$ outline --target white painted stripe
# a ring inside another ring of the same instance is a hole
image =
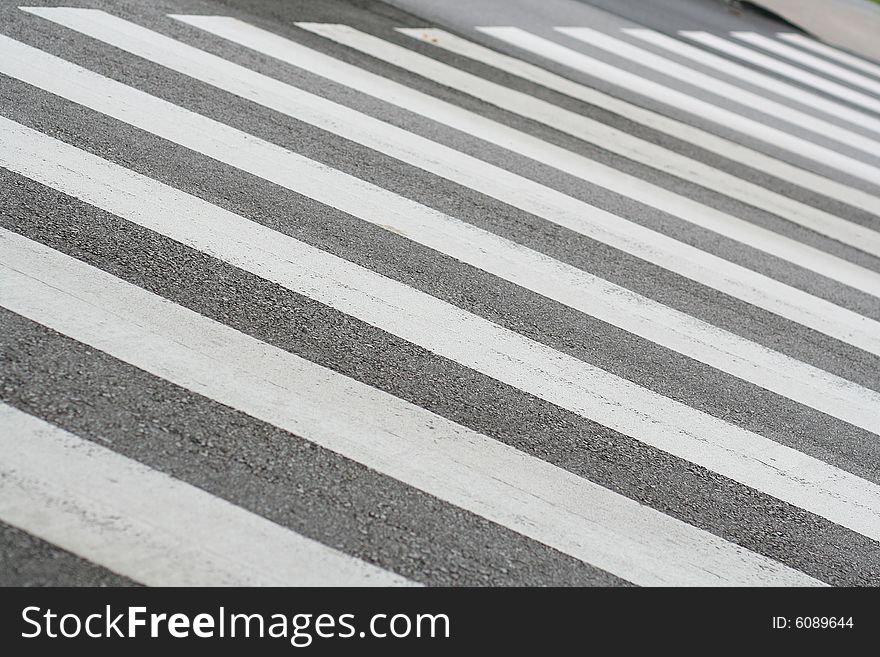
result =
[[[675,519],[399,399],[252,338],[34,242],[0,228],[0,305],[155,375],[293,433],[373,469],[635,583],[645,585],[810,585],[818,582],[798,572]]]
[[[134,183],[116,191],[122,168],[114,165],[108,173],[96,167],[91,174],[99,179],[100,206],[185,243],[244,270],[352,316],[439,355],[634,438],[791,503],[874,538],[880,538],[880,488],[874,484],[801,453],[658,394],[391,279],[385,277],[132,172],[123,175]],[[34,257],[12,239],[15,248],[4,257],[22,273]],[[30,300],[27,286],[12,281],[0,287],[7,298]],[[75,180],[81,173],[66,174],[69,157],[57,171]],[[227,346],[219,341],[215,345],[225,345],[213,357],[224,360]],[[26,315],[19,304],[9,308]],[[372,200],[366,195],[359,200],[368,205]],[[255,359],[253,364],[265,367],[263,359]]]
[[[867,90],[874,94],[880,94],[880,81],[872,79],[826,61],[768,37],[752,32],[730,32],[734,37],[747,42],[802,65],[807,66],[826,74]],[[871,107],[876,109],[880,102],[875,99],[875,104]]]
[[[855,189],[790,165],[711,134],[589,88],[521,60],[503,54],[438,29],[426,28],[395,28],[401,33],[523,78],[582,101],[598,106],[637,122],[774,176],[876,214],[880,214],[880,199]],[[650,165],[676,174],[742,201],[767,210],[830,237],[852,245],[856,234],[849,234],[854,224],[807,204],[795,201],[773,191],[745,181],[686,158],[689,172],[679,167],[670,168],[665,162],[654,159]],[[867,239],[860,248],[871,253],[880,238],[877,231],[858,225],[855,229],[861,239]],[[618,152],[637,160],[638,152]],[[775,181],[766,181],[765,185],[772,186]],[[519,113],[519,108],[505,108]],[[690,177],[695,167],[698,175]]]
[[[0,405],[0,520],[142,584],[159,586],[406,586],[407,580],[304,537],[204,491],[63,430],[5,404]]]
[[[680,81],[718,96],[750,110],[760,112],[772,118],[785,121],[799,128],[859,150],[873,157],[880,153],[880,142],[796,109],[790,105],[780,103],[684,65],[596,30],[584,27],[557,27],[557,31]],[[720,58],[714,59],[711,54],[670,37],[654,32],[653,42],[676,53],[713,67],[723,65],[731,76],[738,65]],[[760,74],[743,69],[756,76],[749,81],[755,84]],[[780,88],[784,88],[784,82],[776,81]],[[642,36],[653,31],[641,30]],[[869,166],[880,173],[875,165],[864,165]],[[879,179],[875,173],[874,183]]]
[[[777,36],[782,39],[818,53],[824,56],[843,63],[880,78],[880,66],[807,37],[796,33],[778,33]]]
[[[731,129],[822,164],[877,185],[880,173],[877,169],[857,160],[715,105],[615,67],[553,42],[514,27],[479,27],[479,31],[563,64],[572,66],[592,76],[612,83],[693,115],[699,119],[712,122],[727,129]]]
[[[696,31],[680,31],[680,35],[752,64],[756,65],[875,112],[880,111],[880,100],[746,47],[708,32]],[[880,120],[864,113],[805,90],[730,62],[699,50],[699,62],[721,70],[716,64],[723,61],[724,72],[828,114],[880,133]],[[656,33],[643,30],[626,30],[631,34],[652,42]]]
[[[880,274],[698,203],[468,111],[234,19],[195,16],[177,18],[254,49],[471,134],[683,218],[865,292],[880,296]],[[409,132],[255,72],[110,15],[95,10],[41,9],[37,13],[56,22],[285,114],[325,129],[525,210],[539,214],[558,199],[568,204],[576,201],[545,186]],[[802,213],[810,226],[822,226],[854,247],[880,256],[880,234],[828,215],[827,219]],[[543,119],[556,127],[570,125],[569,132],[589,136],[603,145],[627,144],[627,134],[610,134],[601,123],[592,135],[583,134],[589,120],[573,112],[552,116],[557,108],[544,102]],[[704,169],[710,176],[721,172],[685,158],[671,162],[675,154],[642,141],[619,149],[648,163],[666,160],[683,176]],[[757,197],[765,190],[730,176],[731,182],[721,178],[716,186],[722,192],[741,183],[743,201]],[[508,106],[526,106],[535,98],[509,98]],[[495,89],[488,88],[478,96],[486,100]],[[500,92],[518,93],[499,87]]]
[[[404,217],[423,212],[425,207],[247,134],[77,66],[9,38],[0,36],[0,71],[10,75],[290,189],[348,213],[380,224],[382,214],[397,211]],[[552,196],[536,196],[541,216],[550,217],[557,223],[765,309],[880,356],[880,323],[744,268],[597,209],[543,186],[536,190]],[[351,194],[339,194],[340,189],[352,190]]]
[[[862,387],[681,313],[582,271],[438,213],[423,212],[397,213],[391,205],[384,212],[368,219],[407,236],[415,234],[414,239],[529,289],[707,364],[880,435],[880,417],[872,410],[880,407],[880,393]],[[220,251],[210,236],[222,229],[218,241],[227,240],[222,234],[235,234],[241,245],[278,242],[273,259],[283,262],[287,249],[304,248],[298,241],[289,247],[284,244],[287,239],[238,216],[220,212],[211,205],[194,203],[198,207],[189,210],[190,223],[197,217],[216,215],[201,227],[178,221],[160,221],[173,208],[192,208],[194,201],[96,156],[0,117],[1,166],[200,250],[211,253],[259,275],[268,276],[268,272],[230,250]],[[132,206],[117,199],[156,198],[161,207],[150,213],[136,212]],[[339,193],[356,194],[358,190],[339,186]],[[107,194],[108,188],[116,191],[112,197]]]

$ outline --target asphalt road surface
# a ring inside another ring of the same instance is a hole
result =
[[[601,1],[266,0],[188,1],[83,0],[26,7],[2,0],[0,15],[0,583],[8,585],[418,584],[434,585],[878,585],[880,572],[880,65],[829,49],[768,16],[713,0]]]

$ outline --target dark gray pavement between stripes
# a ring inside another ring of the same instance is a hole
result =
[[[793,28],[762,13],[712,0],[582,1],[275,0],[87,0],[34,3],[99,9],[486,162],[875,322],[880,322],[880,290],[862,291],[627,196],[175,20],[169,14],[229,15],[747,222],[880,275],[880,254],[872,254],[695,182],[646,165],[536,121],[297,27],[300,22],[343,24],[564,108],[873,231],[880,231],[880,218],[869,211],[758,170],[664,131],[397,32],[394,28],[439,28],[863,193],[880,197],[880,185],[858,177],[488,36],[476,26],[515,26],[678,91],[880,169],[880,158],[717,96],[560,34],[556,26],[586,26],[709,73],[708,69],[627,37],[621,29],[641,26],[677,37],[680,30],[755,32],[772,38]],[[651,444],[644,436],[627,434],[343,311],[0,165],[0,226],[260,341],[414,405],[762,558],[831,585],[880,585],[880,547],[876,538]],[[0,310],[0,402],[196,488],[345,555],[425,585],[630,585],[626,574],[596,565],[508,526],[212,398],[166,380],[3,306]],[[312,198],[0,72],[1,116],[429,295],[460,310],[864,481],[866,491],[880,485],[880,439],[874,432],[753,383]],[[845,380],[870,395],[880,395],[880,356],[474,189],[23,11],[19,1],[0,0],[0,34],[321,163],[620,286],[703,322]],[[111,585],[148,583],[77,549],[50,541],[0,514],[0,585]],[[799,109],[870,140],[872,131],[781,98]],[[800,88],[880,120],[880,115],[801,84]],[[866,496],[858,513],[880,515]],[[753,85],[720,75],[725,80],[761,94]]]

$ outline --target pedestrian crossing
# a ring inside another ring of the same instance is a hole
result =
[[[843,119],[854,125],[876,133],[880,130],[880,122],[870,115],[842,104],[767,76],[762,73],[757,73],[741,66],[679,42],[675,39],[651,30],[628,30],[628,34],[699,62],[730,74],[766,91],[800,101],[820,110],[828,116]],[[792,78],[832,95],[876,112],[880,106],[873,98],[808,74],[799,69],[780,64],[777,60],[762,55],[740,45],[714,35],[701,32],[682,32],[681,36],[742,60],[779,73],[786,77]]]
[[[0,87],[26,102],[0,106],[0,186],[7,186],[0,230],[0,320],[5,324],[0,520],[119,575],[149,585],[401,585],[451,583],[569,583],[718,586],[877,584],[880,579],[880,377],[880,170],[871,63],[793,35],[664,33],[628,28],[615,35],[580,26],[538,31],[480,25],[469,35],[385,21],[382,28],[306,20],[285,28],[248,16],[114,12],[88,8],[22,7],[0,38]],[[97,397],[130,394],[120,372],[137,372],[147,400],[177,398],[182,429],[122,408],[107,428]],[[16,379],[18,368],[56,368],[57,359],[88,363],[44,382],[60,397],[48,407],[34,399],[40,381]],[[201,403],[214,408],[204,441],[187,448],[206,420],[192,411]],[[389,495],[372,510],[330,502],[340,496],[368,500]],[[52,353],[27,348],[42,341],[58,345]],[[271,451],[259,435],[280,435]],[[224,433],[238,438],[218,454]]]
[[[406,62],[405,67],[438,83],[457,89],[503,108],[510,107],[517,113],[649,166],[657,166],[674,175],[686,177],[712,190],[725,190],[727,194],[786,217],[802,216],[808,213],[780,208],[773,194],[693,161],[599,124],[591,132],[589,121],[574,113],[566,111],[523,94],[492,84],[449,67],[442,67],[428,58],[405,56],[399,46],[388,47],[377,39],[343,26],[341,30],[331,26],[315,26],[319,33],[389,62]],[[580,159],[566,165],[562,158],[573,159],[571,155],[555,156],[538,152],[534,149],[516,150],[534,159],[619,193],[625,190],[631,198],[748,244],[774,253],[791,252],[789,247],[773,248],[775,236],[765,235],[753,240],[743,233],[755,230],[753,225],[746,225],[735,218],[705,207],[610,168],[591,167]],[[834,238],[854,247],[859,241],[856,236],[847,234],[854,227],[840,224],[841,231],[825,230]],[[524,142],[523,136],[506,134],[493,141],[510,146],[514,139]],[[471,128],[471,134],[489,140],[488,125]],[[789,255],[792,260],[804,264],[797,256]],[[828,269],[839,273],[838,265]],[[820,221],[815,222],[828,226],[830,222]],[[589,176],[590,168],[598,171]],[[765,203],[761,197],[770,197]],[[455,127],[465,128],[458,122]]]
[[[777,160],[711,133],[602,93],[547,70],[438,29],[397,28],[399,32],[507,72],[586,103],[600,107],[709,151],[798,186],[816,190],[824,195],[873,214],[880,211],[875,196],[804,169],[800,169],[782,160]],[[548,58],[585,73],[592,72],[599,76],[604,69],[574,51],[565,52],[562,47],[548,44],[555,47],[546,51]],[[826,225],[838,223],[833,219],[827,218],[827,223],[810,224],[811,229],[820,232],[827,230]],[[797,216],[804,222],[804,217],[793,212],[789,216]],[[551,57],[551,52],[563,56]]]
[[[880,77],[880,66],[864,60],[860,58],[804,36],[796,33],[779,33],[778,37],[783,40],[795,44],[803,49],[823,55],[828,59],[843,63],[851,68],[871,74],[875,77]],[[802,56],[797,56],[801,62],[809,62],[813,67],[827,68],[819,58],[806,58],[807,53],[802,52]],[[832,63],[825,60],[826,65]]]
[[[380,133],[381,145],[366,139],[365,120],[354,116],[351,128],[342,135],[396,156],[404,148],[404,160],[418,165],[571,229],[650,260],[693,279],[744,299],[876,354],[880,354],[880,325],[771,280],[681,245],[626,221],[615,233],[609,223],[618,219],[554,191],[481,164],[469,158],[456,169],[449,171],[457,162],[465,159],[448,150],[441,161],[424,162],[416,158],[419,153],[437,153],[441,146],[422,142],[415,137],[374,124],[376,130],[395,134],[402,145],[388,148],[391,137]],[[245,144],[246,136],[236,135],[241,145],[229,155],[219,156],[216,146],[194,145],[193,135],[215,133],[221,128],[207,125],[201,117],[182,113],[126,89],[129,98],[128,105],[106,110],[108,96],[104,93],[89,102],[91,107],[131,118],[138,112],[143,118],[136,125],[244,169],[257,172],[241,162],[243,154],[251,152],[262,164],[259,174],[283,185],[288,184],[266,170],[270,155],[264,152],[257,158],[255,151],[265,151],[253,143]],[[20,68],[14,69],[13,47],[10,43],[8,61],[3,69],[28,80],[34,80],[34,63],[43,59],[53,86],[43,86],[53,92],[59,84],[69,89],[61,91],[68,99],[83,99],[81,88],[72,89],[74,76],[89,74],[29,51],[19,51]],[[851,268],[854,274],[845,280],[853,287],[869,293],[880,288],[880,274],[842,262],[838,269]],[[329,183],[314,191],[305,191],[301,184],[295,189],[321,201],[340,208],[339,201],[335,200],[337,184]],[[340,132],[342,122],[333,108],[321,103],[307,118],[316,124],[321,118],[333,120],[333,132]],[[304,118],[302,110],[306,103],[296,103],[296,109],[280,100],[270,105],[298,118]],[[153,53],[165,52],[172,58],[177,59],[173,45],[163,40]],[[264,105],[269,97],[265,91],[242,90],[250,99],[259,95]],[[91,87],[104,86],[119,88],[111,82],[92,78]],[[363,207],[363,194],[348,196],[351,202]],[[627,182],[624,173],[617,176],[610,170],[605,174],[608,180],[618,177]],[[601,219],[586,223],[588,213],[601,215]],[[824,269],[814,261],[811,269],[831,272],[832,266]],[[345,211],[358,215],[364,211],[344,206]],[[667,243],[667,254],[657,253],[663,243]],[[791,300],[803,297],[801,307],[796,307]],[[838,325],[846,323],[845,327],[828,326],[830,320]],[[276,161],[270,167],[276,171],[281,162]],[[197,68],[205,71],[203,59]],[[236,139],[227,130],[227,140]],[[89,20],[90,25],[101,25],[97,21]],[[501,192],[499,183],[508,183]],[[712,225],[721,226],[721,218]],[[178,138],[174,132],[186,133]],[[727,274],[719,280],[718,273]],[[666,207],[670,212],[678,207]],[[744,224],[747,230],[755,228]]]
[[[759,34],[747,32],[733,32],[732,36],[753,45],[826,74],[862,88],[876,94],[880,91],[880,81],[860,74],[809,54],[790,46]],[[870,107],[877,108],[876,103],[872,103]]]
[[[739,111],[731,110],[697,96],[691,95],[620,68],[605,64],[599,60],[518,28],[481,28],[481,32],[539,55],[546,56],[554,60],[573,64],[579,69],[597,77],[703,120],[725,127],[818,163],[830,166],[874,185],[878,179],[877,167],[847,154],[740,113],[743,107],[741,102]],[[804,112],[778,103],[765,103],[758,95],[694,70],[629,44],[625,51],[628,60],[661,74],[671,76],[693,87],[698,82],[709,88],[717,88],[720,84],[725,99],[757,101],[770,112],[782,112],[782,117],[807,116]],[[843,138],[839,143],[852,145],[868,155],[872,148],[864,137],[844,128],[835,128],[826,121],[816,118],[808,122],[816,128],[812,133],[823,136],[826,126]],[[614,37],[591,45],[605,44],[603,50],[622,56],[616,49],[624,41]],[[597,34],[593,32],[562,32],[573,37]]]
[[[864,152],[872,158],[876,158],[880,144],[877,140],[827,120],[735,85],[613,37],[589,28],[559,28],[563,34],[623,57],[695,87],[748,108],[772,119],[783,121],[818,136]],[[827,113],[834,111],[839,114],[848,110],[788,87],[784,84],[750,71],[664,35],[650,31],[639,30],[629,33],[640,38],[650,37],[653,42],[695,61],[741,79],[752,85],[768,88],[778,95],[786,94],[803,102],[809,101]],[[863,127],[876,131],[877,123],[870,117],[855,116],[852,121],[860,120]],[[867,170],[876,178],[877,166],[873,164]]]
[[[809,580],[729,544],[558,469],[448,423],[416,407],[411,407],[329,372],[314,372],[313,364],[262,344],[161,300],[50,250],[27,244],[3,255],[10,275],[3,283],[17,298],[3,300],[7,308],[148,371],[269,422],[456,504],[610,571],[622,571],[634,583],[655,584],[672,579],[691,584],[721,584],[734,578],[744,584],[775,583],[777,576],[802,585]],[[42,281],[35,280],[26,262],[39,262]],[[228,375],[216,362],[220,348],[229,369]],[[9,251],[18,246],[16,237],[4,234]],[[90,300],[88,313],[71,301]],[[326,415],[328,406],[337,410],[330,423]],[[628,539],[629,549],[620,550],[620,541]],[[670,553],[686,553],[667,563]],[[741,562],[753,560],[751,568]]]

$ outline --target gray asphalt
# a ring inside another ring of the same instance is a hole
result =
[[[409,401],[641,502],[834,585],[880,585],[880,546],[866,537],[598,425],[290,291],[0,168],[0,225],[267,342]],[[622,580],[303,440],[115,360],[7,311],[0,313],[0,392],[2,401],[194,485],[312,538],[428,585],[624,585]],[[468,153],[880,321],[877,299],[643,205],[165,18],[169,12],[234,15],[609,165],[880,272],[880,260],[693,183],[677,179],[324,40],[292,26],[302,20],[348,24],[563,106],[743,177],[767,184],[766,176],[602,110],[395,34],[392,27],[436,25],[489,45],[472,26],[510,23],[550,37],[552,25],[586,25],[611,31],[636,23],[671,32],[682,29],[778,31],[786,28],[765,16],[709,0],[664,0],[653,3],[567,0],[452,2],[417,1],[172,1],[85,0],[58,4],[98,7]],[[9,78],[0,76],[0,114],[406,284],[646,387],[880,484],[880,443],[875,435],[728,375],[314,201]],[[774,349],[880,392],[880,359],[446,180],[164,69],[22,12],[5,0],[0,5],[0,32],[516,241]],[[0,526],[1,584],[123,584],[131,582],[8,526]],[[878,218],[780,181],[774,189],[878,230]],[[537,63],[630,101],[636,97],[532,58]],[[809,162],[798,164],[870,191],[871,187]],[[731,133],[728,137],[789,161],[798,160]]]

